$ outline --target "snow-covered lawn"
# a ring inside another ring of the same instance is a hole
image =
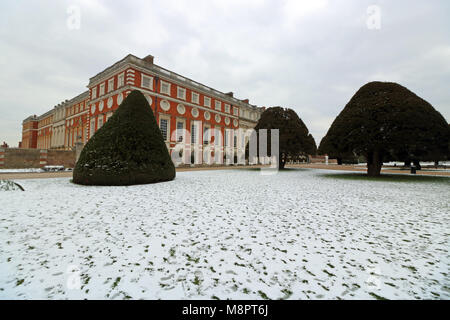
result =
[[[3,173],[31,173],[40,172],[44,172],[42,169],[38,168],[29,168],[27,169],[0,169],[0,174]]]
[[[450,299],[450,218],[449,214],[450,184],[446,182],[386,182],[328,178],[325,173],[342,174],[342,172],[305,169],[288,171],[267,177],[254,170],[197,171],[177,173],[176,181],[158,184],[124,187],[89,187],[74,185],[67,178],[55,179],[20,180],[25,190],[0,192],[0,298],[37,299],[85,298],[92,299],[196,299],[200,298],[239,299],[334,299],[417,298]]]

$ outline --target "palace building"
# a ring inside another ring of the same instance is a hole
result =
[[[232,92],[224,93],[173,72],[154,64],[154,57],[150,55],[142,59],[130,54],[91,78],[86,91],[75,97],[59,104],[49,111],[39,116],[31,116],[23,120],[21,148],[71,150],[77,142],[85,144],[103,124],[107,121],[129,93],[133,90],[140,90],[146,97],[158,123],[169,150],[172,151],[177,143],[184,141],[200,146],[208,143],[207,131],[215,130],[222,133],[216,136],[223,137],[214,143],[219,146],[236,145],[236,139],[231,139],[227,132],[239,129],[249,129],[254,127],[264,109],[250,104],[248,99],[241,100],[234,97]],[[192,132],[191,137],[183,137],[184,132]]]

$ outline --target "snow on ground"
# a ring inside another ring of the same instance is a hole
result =
[[[31,173],[40,172],[44,172],[42,169],[38,168],[28,168],[26,169],[0,169],[0,174],[3,173]]]
[[[399,167],[403,167],[404,166],[404,162],[394,161],[390,161],[392,162],[384,162],[383,165],[386,166],[393,166],[395,165]],[[434,168],[435,163],[433,162],[422,162],[422,161],[420,162],[421,166],[433,166]],[[448,161],[439,161],[439,165],[442,166],[449,166],[450,164],[450,162]],[[360,166],[362,166],[366,167],[367,165],[367,163],[359,163],[354,165]]]
[[[74,185],[67,179],[20,180],[26,192],[0,192],[0,298],[25,299],[200,299],[264,299],[374,299],[378,298],[401,299],[450,299],[450,254],[449,182],[389,182],[324,178],[324,173],[343,174],[330,171],[303,169],[284,172],[271,176],[265,176],[254,170],[197,171],[177,173],[176,181],[157,184],[125,187],[89,187]]]

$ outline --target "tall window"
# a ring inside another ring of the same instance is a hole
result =
[[[160,129],[162,133],[164,141],[167,141],[168,135],[168,120],[166,119],[160,119]]]
[[[183,140],[183,135],[184,123],[182,122],[177,122],[177,142],[182,142]]]
[[[97,95],[97,89],[95,86],[92,90],[92,99],[95,99]]]
[[[166,82],[162,81],[161,82],[161,93],[165,94],[170,95],[170,84]]]
[[[105,85],[103,82],[100,86],[99,91],[99,96],[101,96],[105,94]]]
[[[204,97],[204,106],[209,107],[211,107],[211,98],[207,97]]]
[[[191,126],[191,142],[192,144],[196,144],[197,142],[197,138],[196,140],[197,136],[196,131],[197,127],[196,124],[193,123]]]
[[[225,110],[226,113],[230,113],[230,105],[229,104],[225,104],[224,106]]]
[[[237,116],[239,115],[239,111],[237,107],[234,107],[233,109],[233,113],[236,117]]]
[[[152,91],[153,87],[153,78],[145,75],[142,75],[142,87],[144,88],[151,89]]]
[[[221,101],[217,101],[216,99],[215,104],[215,108],[216,110],[221,111]]]
[[[191,97],[191,102],[198,104],[199,104],[199,94],[195,92],[192,92]]]
[[[124,73],[120,73],[122,74],[119,74],[118,79],[118,87],[122,87],[124,84]]]
[[[208,135],[209,131],[209,127],[205,126],[203,128],[203,144],[207,144],[209,143],[208,139],[209,139]]]
[[[98,123],[97,130],[101,128],[103,124],[103,115],[100,115],[98,118]]]
[[[186,98],[186,89],[182,88],[183,87],[178,87],[177,94],[177,98],[185,100]]]
[[[95,131],[95,118],[92,118],[90,122],[90,133],[89,138],[90,138],[94,135]]]
[[[108,83],[108,92],[110,92],[114,90],[114,78],[113,78],[109,80]]]

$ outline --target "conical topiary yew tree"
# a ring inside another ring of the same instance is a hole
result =
[[[85,185],[127,185],[152,183],[171,180],[175,179],[175,168],[172,161],[152,111],[144,95],[139,91],[135,90],[130,93],[113,115],[94,135],[88,142],[82,151],[73,173],[73,182]]]
[[[448,154],[450,132],[447,122],[444,117],[427,102],[399,84],[387,82],[372,82],[361,87],[337,117],[319,146],[319,151],[336,157],[349,155],[364,156],[367,160],[368,176],[379,176],[384,161],[412,159],[416,161],[429,159],[442,160],[446,158]]]

